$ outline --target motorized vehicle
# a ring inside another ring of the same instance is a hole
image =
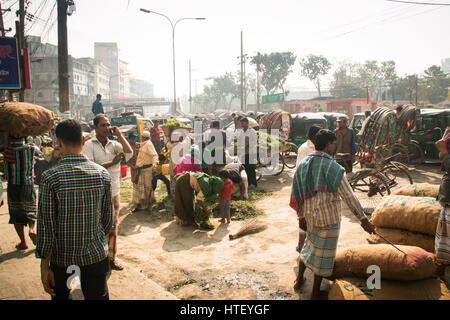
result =
[[[356,133],[354,134],[358,134],[362,128],[362,125],[366,117],[364,113],[358,113],[354,114],[353,118],[349,125],[349,127]]]
[[[122,133],[127,137],[129,133],[133,133],[137,136],[136,141],[141,143],[142,139],[142,133],[145,131],[150,131],[150,129],[153,125],[153,123],[150,119],[139,116],[141,115],[135,114],[123,113],[121,117],[111,118],[111,126],[117,126]]]
[[[319,112],[317,113],[323,116],[324,116],[327,121],[327,128],[332,131],[333,131],[338,127],[336,121],[338,117],[346,117],[348,120],[348,116],[347,115],[343,113],[331,112]]]
[[[289,138],[289,140],[293,142],[298,147],[302,144],[307,141],[306,135],[309,129],[313,124],[317,124],[323,128],[328,128],[328,122],[326,118],[322,115],[318,113],[299,113],[297,114],[292,114],[292,123]]]
[[[408,151],[410,155],[410,158],[420,163],[427,162],[439,162],[439,152],[435,145],[435,142],[442,138],[443,134],[448,126],[450,126],[450,109],[420,109],[420,117],[417,122],[415,130],[411,134],[411,139],[408,145]]]

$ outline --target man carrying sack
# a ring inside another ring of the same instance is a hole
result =
[[[136,207],[131,211],[134,212],[141,210],[151,210],[152,194],[153,190],[152,186],[153,172],[155,172],[158,164],[158,154],[153,144],[150,139],[152,135],[147,131],[142,132],[142,141],[136,161],[136,173],[133,182],[133,203]]]

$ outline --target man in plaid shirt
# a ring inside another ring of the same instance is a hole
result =
[[[93,299],[108,300],[107,275],[111,272],[108,257],[108,247],[105,236],[110,232],[113,226],[113,213],[111,195],[111,180],[108,171],[100,165],[90,161],[82,153],[82,148],[84,141],[80,124],[75,120],[67,120],[60,123],[56,129],[57,141],[61,151],[62,157],[58,165],[45,171],[42,176],[39,191],[37,222],[37,234],[36,257],[41,259],[41,277],[44,288],[54,299],[71,299],[70,290],[66,283],[73,271],[67,274],[68,270],[79,270],[81,286],[85,299]]]

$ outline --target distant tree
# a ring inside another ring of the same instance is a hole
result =
[[[214,110],[221,104],[226,105],[230,107],[234,99],[238,98],[240,94],[239,91],[239,86],[236,82],[235,76],[231,73],[227,73],[221,76],[208,78],[208,80],[212,80],[212,84],[204,86],[204,94],[209,102],[214,106],[213,109]]]
[[[433,65],[424,71],[423,87],[425,99],[429,100],[433,104],[439,103],[443,101],[447,98],[448,94],[448,89],[450,85],[450,77],[445,74],[439,66]]]
[[[331,63],[324,56],[318,55],[320,56],[314,55],[309,55],[300,61],[301,71],[301,75],[308,78],[313,82],[316,87],[318,91],[319,97],[321,97],[320,82],[320,76],[326,75],[331,67]]]
[[[271,94],[275,92],[275,90],[280,89],[285,93],[284,85],[288,75],[292,72],[292,68],[296,60],[296,56],[291,52],[273,52],[269,54],[261,54],[259,53],[251,58],[251,64],[257,65],[257,71],[262,73],[261,78],[261,84],[265,89],[267,94]]]
[[[338,68],[333,74],[333,79],[330,84],[330,92],[333,97],[340,98],[364,98],[366,95],[366,90],[362,85],[358,73],[360,66],[359,64],[351,64],[347,63],[345,64],[341,64]]]

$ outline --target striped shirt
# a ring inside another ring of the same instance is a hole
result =
[[[316,195],[299,203],[299,217],[305,217],[308,226],[321,227],[326,227],[335,224],[340,223],[341,219],[341,197],[347,205],[353,214],[360,220],[367,218],[360,203],[357,198],[356,198],[346,177],[344,175],[336,193],[318,191]]]
[[[13,144],[11,148],[5,148],[5,170],[6,176],[8,183],[16,185],[33,185],[34,167],[34,157],[35,147],[25,144]],[[7,160],[10,158],[11,162]]]
[[[108,248],[105,237],[113,227],[113,214],[111,194],[111,180],[108,171],[100,165],[89,161],[86,156],[79,154],[72,154],[62,158],[57,166],[49,169],[43,173],[39,190],[37,221],[37,235],[36,258],[46,258],[51,251],[51,262],[60,266],[76,265],[81,266],[90,265],[104,260],[108,254]]]

